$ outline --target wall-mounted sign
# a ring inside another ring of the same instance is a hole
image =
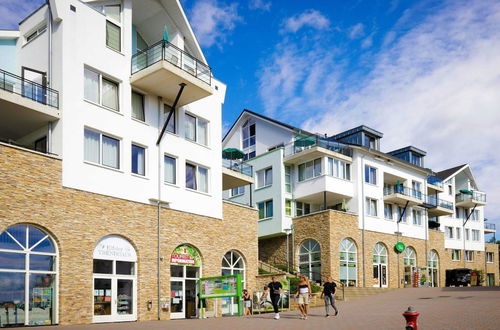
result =
[[[230,297],[241,296],[242,292],[241,275],[232,275],[213,277],[204,278],[200,278],[199,282],[200,284],[200,297],[203,298]]]
[[[395,247],[396,252],[401,253],[405,250],[405,246],[403,242],[398,242],[396,243],[394,249]]]
[[[117,260],[128,261],[134,262],[137,261],[137,256],[134,248],[128,241],[121,237],[112,235],[113,236],[107,236],[101,239],[96,246],[94,250],[93,257],[95,259]]]
[[[201,265],[201,257],[196,249],[188,245],[182,245],[174,249],[170,257],[170,263],[173,265],[186,265],[200,267]]]

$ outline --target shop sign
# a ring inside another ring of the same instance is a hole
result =
[[[401,253],[405,250],[405,246],[403,242],[397,242],[395,246],[395,250],[399,253]]]
[[[126,240],[120,237],[116,236],[108,236],[99,241],[99,242],[94,250],[93,258],[96,259],[117,260],[130,261],[135,262],[137,258],[135,250],[131,244]]]
[[[183,245],[176,248],[172,253],[170,257],[170,264],[175,265],[186,265],[200,267],[201,265],[201,257],[196,249],[187,245]]]
[[[213,277],[204,278],[200,278],[199,282],[200,284],[200,297],[205,298],[228,297],[241,296],[242,287],[241,282],[241,275],[237,274],[238,275],[232,275]]]

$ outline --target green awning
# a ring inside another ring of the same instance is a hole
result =
[[[473,192],[469,190],[465,189],[461,189],[460,192],[464,194],[471,195],[473,195]]]
[[[306,137],[298,139],[294,142],[294,144],[295,146],[300,147],[305,147],[309,146],[314,145],[316,141],[314,137]]]
[[[168,42],[169,40],[169,35],[167,26],[165,24],[163,31],[163,41]]]
[[[234,160],[238,159],[242,159],[245,155],[246,154],[242,151],[238,149],[234,148],[227,148],[222,151],[222,157],[225,159]]]

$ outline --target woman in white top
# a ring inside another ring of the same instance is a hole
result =
[[[311,290],[310,282],[309,281],[305,275],[300,275],[299,279],[297,295],[296,296],[298,299],[298,306],[301,313],[301,317],[300,318],[305,320],[307,319],[309,299],[310,295],[312,291]]]

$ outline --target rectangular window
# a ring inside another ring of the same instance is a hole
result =
[[[370,167],[372,166],[365,165],[365,182],[368,183],[376,185],[377,183],[377,177],[376,179],[377,172],[376,168]]]
[[[321,166],[321,158],[316,158],[318,159],[301,164],[298,166],[299,172],[299,181],[303,181],[314,177],[320,176],[322,171]]]
[[[192,116],[188,114],[185,114],[185,138],[194,141],[196,140],[196,117]]]
[[[47,26],[48,25],[44,24],[38,28],[25,36],[26,42],[27,43],[29,43],[40,35],[47,30]]]
[[[472,262],[474,258],[474,254],[473,251],[467,250],[465,252],[465,261]]]
[[[450,227],[446,226],[445,228],[445,232],[446,238],[451,239],[455,238],[454,237],[454,234],[453,227]]]
[[[111,48],[119,52],[121,51],[121,28],[117,25],[107,20],[106,23],[106,45]]]
[[[259,212],[259,219],[264,219],[273,217],[273,202],[274,201],[270,200],[268,201],[257,203],[258,208]]]
[[[469,210],[467,208],[463,208],[461,213],[462,215],[462,219],[467,219],[467,218],[469,214]]]
[[[405,210],[405,212],[403,215],[404,207],[398,206],[397,207],[397,221],[400,221],[406,223],[407,216]]]
[[[116,111],[119,111],[119,84],[109,79],[104,77],[99,73],[85,67],[84,72],[84,98],[89,101],[96,103]]]
[[[310,204],[301,202],[296,202],[296,216],[300,216],[305,215],[310,213]]]
[[[329,157],[328,160],[328,174],[332,176],[347,180],[350,180],[350,164],[344,162],[340,160],[334,159]]]
[[[257,172],[257,183],[258,187],[257,188],[265,187],[271,185],[272,185],[273,179],[273,177],[272,168],[266,168],[268,169],[261,170]]]
[[[460,252],[462,251],[455,249],[453,249],[452,252],[452,260],[455,261],[460,261]]]
[[[170,106],[166,104],[164,104],[164,110],[165,120],[168,120],[166,131],[167,131],[171,133],[176,134],[176,111]]]
[[[461,238],[461,228],[457,227],[455,228],[456,230],[456,239],[460,240]]]
[[[84,160],[95,163],[118,169],[120,166],[119,162],[120,154],[120,141],[117,139],[100,133],[89,129],[84,129]]]
[[[377,216],[377,200],[375,199],[370,198],[366,198],[366,214],[372,216]]]
[[[480,231],[478,230],[472,229],[472,240],[475,241],[480,241]]]
[[[164,182],[172,184],[176,184],[176,159],[172,157],[165,155],[164,158]]]
[[[470,229],[465,229],[465,240],[468,240],[466,241],[470,240]]]
[[[493,263],[494,257],[494,253],[492,252],[486,252],[486,262],[489,263]]]
[[[457,218],[457,220],[460,216],[460,212],[458,207],[455,207],[455,218]]]
[[[451,197],[453,194],[453,190],[452,185],[448,185],[448,193]]]
[[[231,195],[231,197],[234,197],[242,195],[245,193],[245,186],[241,186],[241,187],[232,188],[230,191]]]
[[[186,139],[197,142],[204,145],[208,145],[208,123],[207,121],[191,115],[186,113],[185,116],[185,135]]]
[[[132,144],[132,163],[131,165],[132,169],[132,173],[137,174],[143,176],[145,176],[145,148],[142,147],[137,145]]]
[[[145,121],[144,102],[144,97],[142,94],[132,91],[132,118],[142,121]]]
[[[292,205],[291,200],[287,200],[289,199],[285,200],[285,215],[287,216],[291,216],[292,214]]]
[[[421,226],[422,224],[422,211],[418,210],[412,210],[413,221],[413,225],[416,225]]]
[[[291,166],[285,165],[285,189],[287,193],[291,193]]]
[[[475,221],[479,221],[480,220],[480,216],[479,212],[481,211],[478,210],[474,210],[472,214],[471,215],[471,220]]]
[[[204,167],[186,163],[186,188],[187,188],[207,193],[208,191],[208,169]]]
[[[393,220],[393,211],[392,204],[384,203],[384,216],[386,219]]]
[[[254,146],[255,146],[255,134],[256,130],[255,127],[255,123],[252,123],[248,121],[243,125],[242,132],[242,145],[244,149]]]

